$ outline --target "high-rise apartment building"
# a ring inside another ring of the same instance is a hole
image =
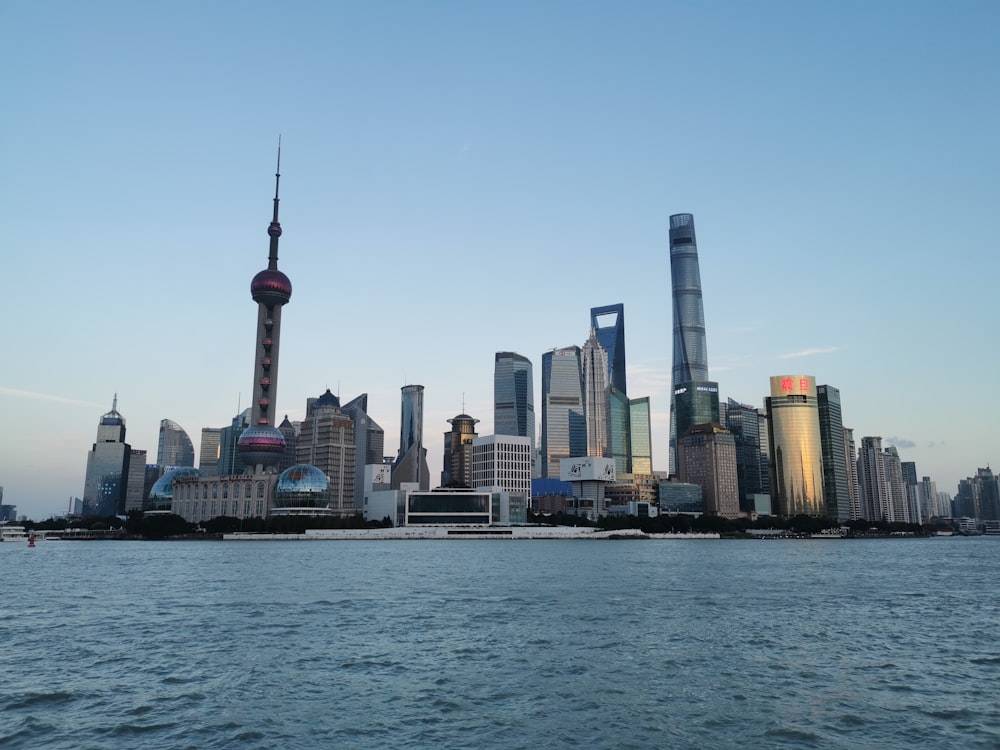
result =
[[[888,494],[891,508],[891,516],[889,520],[898,522],[909,523],[913,522],[911,518],[903,475],[901,461],[896,446],[890,446],[885,449],[884,463]]]
[[[526,357],[513,352],[497,352],[495,356],[494,385],[494,430],[496,434],[526,437],[530,439],[531,453],[535,457],[536,435],[536,422],[534,409],[533,374],[531,361]],[[539,468],[534,466],[534,475],[538,474]]]
[[[402,483],[417,483],[420,490],[429,490],[430,481],[426,458],[426,450],[422,445],[423,431],[423,401],[424,387],[420,385],[405,385],[401,390],[400,446],[396,461],[393,466],[391,483],[393,489],[399,489]]]
[[[192,442],[186,432],[174,421],[164,418],[160,423],[156,464],[162,467],[194,467],[194,448]]]
[[[144,511],[144,501],[150,487],[146,483],[147,477],[146,464],[147,450],[132,449],[130,453],[124,510],[126,514],[132,511]]]
[[[587,428],[584,407],[584,388],[580,346],[570,346],[546,352],[542,358],[542,402],[541,473],[543,478],[560,478],[560,459],[587,455]]]
[[[114,397],[112,409],[100,418],[96,440],[87,459],[83,505],[83,516],[108,516],[124,513],[131,447],[125,441],[126,428],[125,420],[117,410],[117,395]]]
[[[823,488],[827,517],[845,522],[851,519],[850,494],[848,482],[847,457],[845,445],[840,394],[839,389],[829,385],[816,385],[816,391],[824,475]]]
[[[704,312],[694,220],[692,214],[675,214],[670,217],[669,233],[672,289],[673,351],[670,448],[670,470],[676,472],[676,440],[687,429],[696,424],[719,422],[718,386],[709,379]],[[685,424],[678,421],[678,395],[686,402],[683,406],[688,416]],[[714,406],[711,398],[714,393]]]
[[[861,441],[861,445],[858,453],[857,466],[861,503],[861,517],[869,521],[894,521],[895,519],[888,491],[885,463],[885,454],[882,448],[881,436],[864,436]]]
[[[786,516],[805,515],[824,516],[827,512],[823,489],[823,465],[815,377],[802,375],[785,375],[770,377],[770,396],[765,400],[769,433],[769,459],[772,505],[777,515]]]
[[[849,520],[857,520],[863,517],[862,513],[858,472],[857,450],[853,435],[853,428],[843,428],[845,455],[845,461],[848,480],[849,514]]]
[[[443,470],[441,476],[441,487],[463,487],[472,488],[473,474],[472,457],[474,440],[478,437],[474,426],[480,421],[466,414],[460,414],[446,421],[452,425],[452,429],[444,434]]]

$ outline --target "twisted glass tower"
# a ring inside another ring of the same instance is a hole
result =
[[[673,315],[673,359],[672,378],[670,452],[671,469],[676,471],[676,439],[693,425],[719,422],[718,385],[709,380],[704,314],[694,219],[692,214],[671,215],[669,228]]]

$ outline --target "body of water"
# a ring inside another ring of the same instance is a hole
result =
[[[145,748],[949,748],[1000,747],[1000,604],[995,573],[1000,540],[986,538],[916,540],[642,541],[45,542],[32,550],[21,544],[0,544],[0,748]]]

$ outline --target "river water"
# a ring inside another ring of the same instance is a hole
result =
[[[50,542],[0,545],[0,748],[120,748],[951,748],[1000,747],[1000,602],[996,575],[1000,539],[956,538],[923,540],[585,541]]]

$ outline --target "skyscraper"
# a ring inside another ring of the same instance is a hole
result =
[[[162,467],[194,467],[194,449],[190,438],[180,425],[169,419],[164,419],[160,422],[157,456],[157,464]]]
[[[392,489],[399,489],[402,483],[417,483],[420,490],[428,490],[430,483],[425,450],[422,445],[423,429],[423,401],[424,385],[405,385],[401,389],[400,449],[393,465],[391,481]]]
[[[221,451],[222,428],[213,428],[207,427],[202,429],[199,456],[199,467],[205,475],[217,475],[219,471],[219,466]]]
[[[846,470],[848,479],[849,515],[849,520],[858,520],[862,517],[858,471],[857,451],[853,435],[853,428],[843,428]]]
[[[352,416],[354,422],[356,463],[354,485],[354,500],[356,509],[363,509],[365,478],[365,467],[369,465],[382,464],[384,456],[384,431],[368,414],[368,393],[363,393],[343,405],[343,410]]]
[[[543,478],[560,478],[560,460],[564,458],[585,456],[587,449],[587,429],[584,408],[584,391],[580,346],[569,346],[544,353],[542,359],[542,401],[541,472]]]
[[[474,426],[480,421],[466,414],[460,414],[455,417],[447,420],[452,426],[451,430],[444,433],[443,469],[441,476],[441,487],[453,486],[473,487],[473,461],[472,456],[474,440],[478,437]]]
[[[635,474],[651,474],[653,470],[652,465],[652,450],[650,404],[649,396],[629,400],[630,417],[629,422],[632,464],[631,471]]]
[[[669,232],[671,269],[673,317],[673,352],[670,450],[671,470],[676,472],[676,441],[685,431],[694,425],[719,422],[718,384],[709,380],[704,314],[694,219],[691,214],[671,215]]]
[[[726,405],[725,415],[725,426],[732,434],[735,442],[737,477],[741,509],[748,511],[752,510],[756,507],[751,499],[754,495],[767,494],[761,473],[759,417],[758,408],[729,399]]]
[[[840,395],[839,389],[829,385],[818,385],[816,389],[824,476],[824,494],[827,516],[842,522],[850,520],[850,495]]]
[[[279,144],[272,220],[267,229],[270,240],[269,247],[268,266],[254,277],[251,283],[251,295],[258,307],[251,425],[241,433],[238,444],[240,455],[248,470],[255,473],[271,473],[275,471],[285,452],[284,436],[276,426],[274,417],[277,392],[282,307],[289,302],[293,287],[287,276],[278,269],[278,245],[282,231],[279,220],[280,148]]]
[[[705,514],[735,518],[740,514],[739,490],[737,478],[737,463],[735,439],[729,431],[716,424],[700,424],[689,428],[678,440],[678,473],[682,482],[695,484],[701,487]]]
[[[802,375],[787,375],[770,377],[770,396],[765,401],[768,419],[770,453],[769,457],[772,503],[777,515],[792,516],[801,514],[817,516],[827,515],[823,491],[823,466],[815,378]]]
[[[882,449],[881,436],[866,436],[862,439],[857,461],[857,471],[860,490],[862,518],[871,521],[890,521],[895,520],[889,496],[884,459],[885,455]]]
[[[536,426],[533,402],[533,378],[532,363],[528,358],[513,352],[497,352],[495,356],[494,385],[494,434],[528,437],[530,441],[532,458],[535,456],[535,444]]]
[[[608,383],[622,393],[627,395],[626,380],[626,364],[624,334],[624,307],[621,302],[613,305],[591,308],[591,329],[607,354],[607,363]]]
[[[88,516],[106,516],[124,513],[131,447],[125,442],[125,420],[117,410],[117,393],[113,401],[112,409],[100,418],[96,439],[88,455],[83,502],[83,515]]]
[[[596,336],[596,331],[592,327],[590,336],[580,351],[584,386],[584,412],[587,428],[587,455],[603,457],[610,457],[609,432],[608,422],[610,407],[609,401],[608,362],[608,354]]]
[[[341,409],[339,399],[328,388],[320,397],[308,400],[306,417],[301,426],[297,440],[296,463],[300,465],[311,465],[323,472],[328,480],[328,490],[327,507],[339,516],[350,516],[355,514],[355,476],[356,464],[354,423],[352,417]]]

